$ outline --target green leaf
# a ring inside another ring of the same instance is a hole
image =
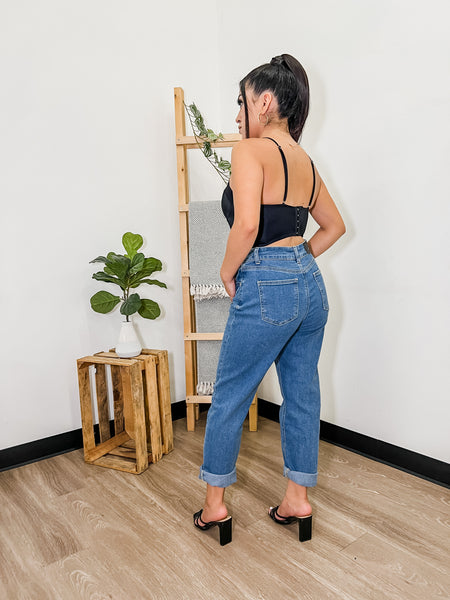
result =
[[[142,270],[138,273],[136,275],[141,277],[145,277],[152,274],[155,271],[162,271],[162,264],[160,260],[152,257],[144,259],[144,264]]]
[[[138,294],[134,293],[129,296],[127,300],[125,300],[120,309],[121,314],[130,315],[136,312],[141,306],[141,300]]]
[[[222,169],[227,169],[231,168],[231,164],[229,161],[225,160],[220,160],[219,164],[218,162],[218,167]]]
[[[131,263],[131,260],[127,257],[110,252],[107,256],[107,262],[104,270],[107,274],[116,275],[125,284],[127,274]]]
[[[122,289],[126,289],[123,286],[123,282],[117,278],[102,271],[95,273],[91,276],[96,280],[113,283],[119,285]]]
[[[98,257],[88,262],[93,263],[99,262],[106,263],[107,260],[106,257],[102,256],[98,256]]]
[[[133,275],[137,273],[142,269],[144,265],[145,257],[143,253],[139,253],[135,254],[131,262],[131,266],[130,268],[129,275]]]
[[[141,316],[148,319],[153,319],[157,318],[160,314],[160,308],[157,302],[143,298],[141,307],[138,311]]]
[[[137,251],[143,244],[143,239],[141,235],[128,232],[123,235],[122,239],[122,243],[126,251],[129,258],[132,259],[135,255]]]
[[[139,286],[140,284],[145,283],[159,285],[157,286],[167,288],[167,285],[164,283],[154,279],[141,279],[131,284],[130,285],[131,288],[135,288]]]
[[[120,301],[120,297],[114,295],[108,292],[104,291],[100,291],[93,295],[90,300],[91,306],[93,310],[99,313],[105,314],[111,311]]]
[[[143,268],[134,275],[129,278],[128,285],[131,287],[137,287],[142,279],[146,278],[150,275],[155,271],[160,271],[162,268],[161,261],[153,258],[145,259]]]
[[[203,152],[206,158],[210,157],[213,153],[210,142],[205,142],[203,145]]]

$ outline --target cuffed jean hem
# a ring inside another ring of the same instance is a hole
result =
[[[293,481],[297,484],[307,487],[313,487],[317,485],[318,473],[305,473],[291,470],[286,467],[284,467],[283,475]]]
[[[227,474],[219,475],[210,473],[206,471],[201,467],[200,469],[199,478],[207,483],[212,486],[219,487],[226,487],[236,482],[237,481],[236,470],[237,469],[233,469],[233,471]]]

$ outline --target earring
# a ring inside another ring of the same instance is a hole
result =
[[[259,123],[264,125],[265,126],[267,126],[269,122],[269,118],[267,114],[265,115],[266,119],[266,122],[264,123],[265,124],[261,123],[260,116],[261,118],[261,113],[259,113],[258,117],[258,121]]]

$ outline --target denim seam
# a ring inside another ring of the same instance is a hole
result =
[[[296,471],[285,466],[284,471],[284,476],[285,476],[292,480],[296,483],[305,487],[312,487],[317,485],[318,471],[311,473]],[[294,473],[300,476],[295,478],[289,477],[289,473]],[[302,483],[294,480],[296,479],[301,479]]]
[[[307,274],[312,268],[317,267],[317,264],[314,258],[311,255],[311,259],[305,266],[304,264],[303,273]]]
[[[237,287],[235,291],[235,296],[233,297],[232,302],[236,308],[240,308],[241,305],[239,303],[240,295],[239,293],[241,290],[243,282],[241,281],[237,282],[235,283],[237,283]]]
[[[306,264],[304,260],[292,258],[286,259],[288,258],[272,257],[272,259],[262,260],[258,263],[253,262],[242,263],[240,267],[240,271],[251,271],[263,269],[266,270],[274,270],[284,272],[298,273],[299,272],[306,273],[317,264],[312,255],[307,255],[309,258]],[[271,262],[281,263],[282,262],[291,263],[282,266],[278,265],[270,265]],[[263,264],[268,263],[270,264]]]
[[[230,329],[233,324],[235,317],[235,313],[233,309],[238,308],[232,304],[231,302],[229,313],[229,322],[227,323],[226,330],[227,335],[223,336],[220,348],[228,341],[230,335],[229,332]],[[221,370],[222,365],[220,359],[217,366],[216,371],[215,383],[219,380],[221,374],[222,368]]]
[[[303,273],[303,281],[305,289],[306,301],[306,307],[304,319],[308,315],[310,306],[310,294],[309,287],[306,280],[305,273]]]
[[[227,487],[232,484],[236,482],[237,478],[236,471],[235,467],[230,473],[224,474],[217,474],[211,473],[205,470],[202,465],[200,468],[199,476],[198,478],[214,486],[219,487]]]
[[[281,272],[285,273],[296,274],[299,272],[297,268],[292,269],[284,268],[277,266],[265,266],[261,267],[261,265],[246,265],[242,270],[243,272],[254,271],[262,271],[260,270],[269,271]]]
[[[303,243],[296,246],[281,246],[274,248],[267,249],[266,247],[256,247],[251,249],[241,264],[248,264],[250,263],[255,264],[255,258],[257,258],[258,263],[268,258],[274,258],[280,260],[286,260],[288,261],[301,259],[307,256],[312,256],[309,252],[304,249]]]
[[[283,457],[286,464],[287,460],[287,452],[286,441],[285,422],[286,402],[286,398],[282,381],[281,373],[278,362],[276,366],[277,368],[278,376],[280,388],[282,394],[283,400],[282,404],[280,408],[280,414],[282,410],[282,415],[280,415],[280,427],[281,441]]]
[[[327,311],[329,310],[329,305],[324,285],[322,285],[323,277],[319,269],[313,273],[314,279],[320,292],[320,293],[322,300],[323,309]],[[320,281],[320,278],[322,278],[322,281]]]

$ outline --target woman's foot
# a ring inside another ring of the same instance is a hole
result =
[[[278,516],[287,517],[293,516],[300,517],[310,516],[312,509],[307,496],[307,487],[297,484],[291,480],[288,480],[288,482],[285,496],[277,510]]]
[[[224,501],[224,494],[225,488],[213,486],[207,483],[206,490],[206,496],[201,517],[201,520],[205,523],[213,521],[218,521],[227,517],[228,513]]]
[[[292,516],[301,517],[308,516],[311,514],[312,510],[311,506],[307,500],[300,501],[298,500],[294,501],[290,501],[285,497],[282,502],[279,506],[277,510],[278,515],[284,517],[288,517]]]
[[[218,520],[205,521],[202,519],[203,513],[203,509],[193,514],[194,526],[204,531],[208,530],[213,527],[217,526],[219,530],[219,540],[221,546],[228,544],[232,541],[232,516],[226,516],[225,518]]]
[[[227,509],[224,503],[210,505],[207,503],[205,503],[201,517],[201,522],[206,523],[213,521],[218,521],[227,517],[228,513]]]
[[[269,515],[273,520],[279,524],[284,526],[296,522],[298,523],[298,534],[300,542],[304,542],[310,540],[312,536],[312,514],[299,516],[291,515],[284,516],[279,513],[278,510],[279,507],[271,507],[269,510]]]

